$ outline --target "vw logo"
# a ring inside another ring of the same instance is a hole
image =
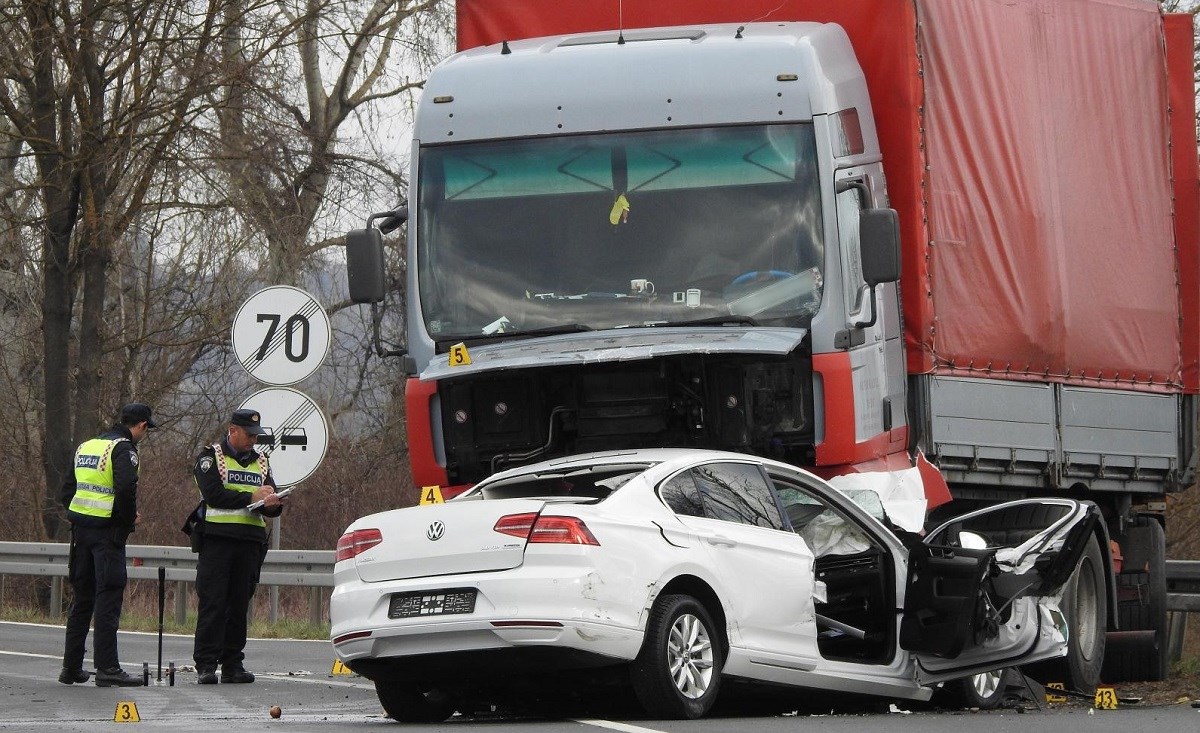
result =
[[[429,527],[426,533],[427,538],[432,541],[438,540],[444,535],[445,529],[444,523],[440,521],[434,521]]]

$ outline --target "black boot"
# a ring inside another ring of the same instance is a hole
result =
[[[122,687],[143,686],[143,678],[132,676],[119,667],[110,669],[101,669],[96,671],[95,684],[99,687],[110,687],[115,686]]]
[[[250,683],[254,682],[255,678],[254,674],[246,670],[239,665],[235,667],[223,666],[221,676],[221,683]]]
[[[58,678],[59,682],[64,684],[85,683],[90,679],[91,673],[82,669],[70,670],[63,668]]]
[[[197,682],[202,685],[215,684],[218,682],[215,668],[203,667],[197,667]]]

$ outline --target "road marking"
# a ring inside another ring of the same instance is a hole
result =
[[[611,721],[594,719],[573,719],[576,723],[619,731],[626,733],[665,733],[660,730]]]

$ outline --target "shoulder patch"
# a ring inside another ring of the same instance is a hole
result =
[[[213,467],[214,462],[212,457],[208,456],[203,456],[200,460],[198,466],[201,472],[206,472],[210,471]]]
[[[139,465],[139,461],[138,456],[136,452],[130,452],[129,456],[131,464],[135,467]]]

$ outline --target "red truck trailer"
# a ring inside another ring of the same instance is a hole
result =
[[[1097,502],[1107,517],[1063,604],[1073,630],[1070,655],[1056,674],[1083,690],[1103,679],[1159,679],[1167,672],[1163,517],[1166,495],[1192,483],[1200,364],[1200,224],[1190,15],[1163,15],[1150,0],[632,0],[584,3],[544,0],[457,0],[459,51],[431,74],[417,115],[410,205],[378,216],[348,238],[352,298],[364,303],[383,299],[380,234],[408,216],[407,347],[409,449],[416,483],[453,493],[502,467],[581,451],[662,445],[724,448],[778,457],[825,475],[909,469],[922,452],[940,469],[958,508],[1027,496],[1063,495]],[[724,266],[723,280],[696,271],[711,260]]]

